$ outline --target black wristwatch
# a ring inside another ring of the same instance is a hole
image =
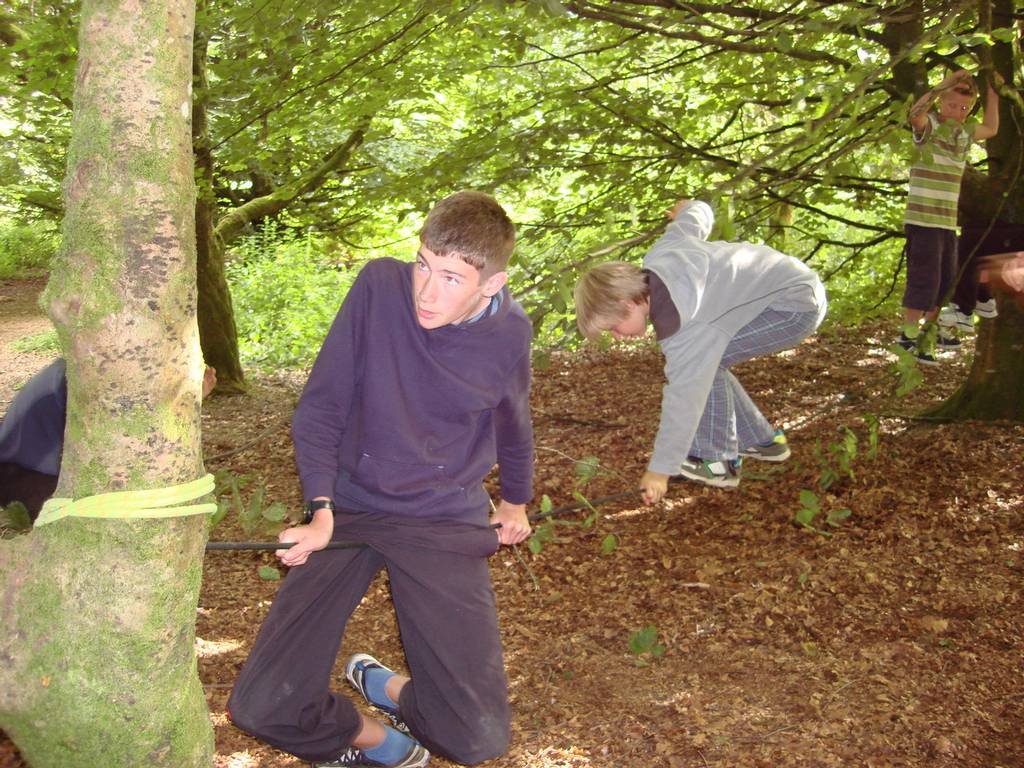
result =
[[[333,512],[336,508],[335,502],[327,499],[319,499],[308,502],[305,506],[304,511],[303,524],[307,525],[311,523],[315,512],[321,509],[328,509]]]

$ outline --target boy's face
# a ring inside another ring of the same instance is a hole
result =
[[[956,90],[943,92],[939,100],[939,114],[944,119],[963,123],[973,107],[975,99],[974,94],[961,92]]]
[[[630,300],[622,301],[626,311],[625,316],[614,325],[606,329],[617,340],[632,338],[640,338],[645,335],[649,308],[649,301],[645,300],[638,302]]]
[[[490,300],[506,282],[507,273],[499,272],[483,280],[478,269],[455,256],[439,256],[422,244],[417,253],[413,274],[413,298],[417,319],[421,327],[429,330],[463,322],[471,318],[485,308]]]

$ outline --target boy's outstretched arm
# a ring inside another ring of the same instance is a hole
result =
[[[988,83],[983,113],[982,123],[976,128],[974,136],[975,140],[985,140],[993,137],[998,133],[999,125],[999,100],[990,78]],[[998,84],[1002,85],[1002,77],[997,73],[993,73],[992,77],[997,79]]]
[[[531,526],[527,516],[525,504],[513,504],[502,500],[498,505],[491,519],[492,524],[500,524],[496,531],[498,535],[500,544],[505,545],[517,544],[528,538],[531,532]]]

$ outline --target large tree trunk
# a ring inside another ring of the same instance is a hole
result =
[[[983,323],[979,330],[974,361],[967,379],[951,397],[928,415],[953,420],[1005,420],[1024,422],[1024,312],[1011,300],[1000,300],[999,305],[1000,316],[994,321]]]
[[[998,298],[999,316],[993,321],[983,323],[977,338],[975,357],[967,379],[947,401],[929,412],[930,416],[955,420],[975,419],[1024,421],[1024,316],[1018,307],[1004,295]],[[1000,102],[1000,127],[997,136],[988,142],[989,174],[967,172],[961,194],[961,207],[965,220],[985,224],[998,219],[1008,224],[1024,225],[1024,186],[1021,182],[1024,163],[1022,124],[1024,113],[1018,100],[1002,98]],[[992,3],[979,3],[981,28],[1013,27],[1013,0],[997,0]],[[1013,84],[1013,52],[1010,43],[999,43],[981,52],[982,60],[995,67],[1009,84]],[[986,18],[991,8],[991,18]]]
[[[65,446],[57,496],[82,499],[106,492],[161,488],[195,480],[203,474],[199,434],[201,360],[195,316],[194,183],[189,124],[189,92],[194,0],[84,0],[65,193],[64,241],[45,296],[67,361],[69,399]],[[194,629],[207,524],[204,515],[164,519],[63,518],[0,546],[0,724],[33,767],[208,766],[212,759],[212,735],[194,656]]]

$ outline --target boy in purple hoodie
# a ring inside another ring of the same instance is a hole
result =
[[[290,568],[227,705],[236,726],[281,749],[322,766],[425,766],[431,751],[466,765],[497,757],[508,748],[510,714],[495,603],[486,560],[501,544],[517,544],[531,533],[525,509],[532,495],[532,427],[528,408],[531,324],[504,284],[516,233],[503,208],[489,195],[466,190],[440,201],[426,218],[414,263],[378,258],[365,266],[347,295],[316,360],[292,421],[296,459],[307,505],[305,523],[282,532],[280,540],[294,544],[277,555]],[[381,569],[386,567],[410,677],[397,674],[367,654],[354,654],[345,667],[349,683],[392,723],[362,716],[349,700],[328,688],[346,622]],[[482,481],[499,464],[501,500],[494,511]],[[362,547],[322,551],[331,539],[360,542]]]

